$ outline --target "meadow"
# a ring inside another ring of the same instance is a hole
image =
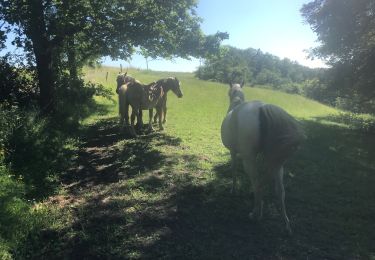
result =
[[[228,152],[220,142],[220,125],[228,107],[227,85],[198,80],[190,73],[176,73],[129,70],[129,74],[145,83],[169,76],[176,76],[180,81],[184,96],[181,100],[172,93],[168,94],[168,112],[165,130],[140,135],[134,140],[119,129],[115,79],[119,69],[103,67],[84,70],[86,80],[102,84],[113,91],[113,100],[96,97],[96,108],[89,117],[82,121],[79,146],[71,160],[72,166],[62,177],[62,188],[60,193],[34,205],[36,211],[48,211],[51,218],[49,226],[33,234],[17,251],[18,258],[53,259],[124,259],[156,258],[179,259],[375,259],[375,193],[374,130],[370,131],[373,118],[368,115],[355,115],[332,108],[303,97],[255,87],[244,87],[246,100],[260,100],[281,106],[302,122],[307,138],[299,151],[286,163],[286,203],[294,234],[289,236],[273,203],[271,194],[266,198],[269,203],[265,210],[264,220],[259,223],[251,222],[248,216],[252,203],[249,179],[242,175],[239,195],[230,194],[231,178]],[[148,113],[144,110],[143,120],[147,123]]]

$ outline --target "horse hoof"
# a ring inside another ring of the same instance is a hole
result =
[[[161,125],[159,128],[160,131],[163,131],[164,129],[163,125],[162,127]]]
[[[168,121],[165,120],[164,119],[162,123],[164,124]]]

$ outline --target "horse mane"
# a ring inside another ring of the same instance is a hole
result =
[[[261,135],[259,147],[260,147],[260,152],[264,154],[264,156],[270,160],[283,160],[289,156],[298,146],[305,137],[300,123],[284,110],[277,106],[270,104],[264,104],[259,111],[260,129]]]

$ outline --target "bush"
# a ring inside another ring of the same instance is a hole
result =
[[[17,67],[11,66],[8,62],[7,57],[2,57],[0,60],[0,103],[4,104],[21,106],[22,107],[27,106],[36,102],[38,94],[36,81],[35,76],[35,71],[31,68],[27,68]]]
[[[57,101],[56,108],[57,113],[55,116],[55,123],[59,124],[61,128],[64,127],[68,130],[72,127],[77,127],[79,120],[84,118],[90,114],[95,106],[93,96],[101,96],[110,99],[112,98],[112,94],[110,90],[105,88],[103,85],[89,82],[87,83],[80,79],[72,80],[68,74],[64,74],[60,79],[57,84],[56,103]]]
[[[322,83],[319,79],[314,79],[312,80],[306,80],[303,84],[303,95],[307,97],[318,101],[326,104],[333,105],[336,96],[334,92],[328,88],[327,84]]]

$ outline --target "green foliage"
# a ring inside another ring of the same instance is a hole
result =
[[[18,254],[14,249],[21,248],[27,240],[30,233],[39,231],[48,225],[48,218],[52,218],[52,214],[47,214],[47,212],[43,212],[32,209],[33,203],[35,201],[26,199],[26,188],[21,176],[14,176],[5,164],[4,159],[4,154],[0,154],[0,259],[8,260],[13,259]]]
[[[22,179],[25,184],[25,189],[29,197],[33,198],[38,197],[43,197],[53,191],[56,180],[57,173],[61,170],[62,165],[67,165],[67,158],[63,158],[68,154],[64,154],[64,144],[66,139],[62,133],[52,126],[54,124],[46,119],[40,119],[37,111],[33,112],[28,112],[14,111],[12,116],[16,122],[11,122],[15,127],[10,128],[6,139],[3,144],[4,148],[5,162],[10,168],[17,178]]]
[[[25,68],[12,66],[9,62],[7,57],[0,57],[0,103],[5,103],[9,105],[15,105],[24,107],[36,102],[37,96],[37,85],[35,79],[35,71]]]
[[[282,60],[275,56],[251,48],[243,50],[228,46],[221,48],[219,55],[207,57],[203,66],[199,67],[195,74],[200,79],[217,81],[225,83],[234,82],[241,82],[242,80],[253,85],[266,85],[271,86],[275,89],[291,93],[301,93],[300,84],[306,80],[316,78],[321,74],[321,70],[307,68],[287,59]]]
[[[246,65],[246,61],[242,58],[240,53],[235,49],[231,47],[222,47],[218,55],[208,56],[205,62],[205,65],[198,68],[196,75],[198,78],[206,80],[213,80],[225,83],[236,82],[240,82],[245,81],[251,78],[251,74]]]
[[[375,111],[375,105],[374,101],[375,93],[375,77],[373,71],[375,64],[375,42],[372,40],[375,33],[375,3],[371,0],[348,0],[344,1],[338,0],[315,0],[303,6],[301,10],[302,14],[313,30],[317,35],[321,45],[312,50],[312,55],[326,59],[333,67],[330,71],[333,80],[328,81],[329,87],[337,91],[337,97],[346,99],[346,103],[351,103],[351,107],[357,107],[362,111]],[[357,97],[350,102],[350,101],[353,95]]]
[[[94,109],[95,103],[93,98],[94,96],[101,97],[112,100],[112,92],[100,84],[89,82],[85,82],[81,79],[77,78],[73,79],[67,74],[63,74],[57,84],[56,112],[55,119],[56,122],[60,121],[59,125],[73,126],[71,127],[78,126],[79,121],[89,115],[92,111]]]
[[[328,89],[328,86],[318,79],[313,79],[311,80],[307,80],[304,82],[303,93],[306,97],[328,104],[335,105],[334,103],[335,97],[335,93],[332,93],[332,90]]]

